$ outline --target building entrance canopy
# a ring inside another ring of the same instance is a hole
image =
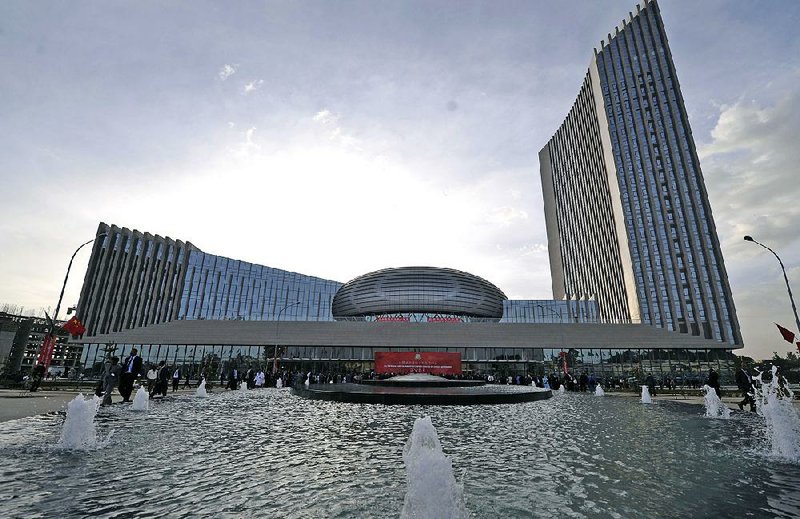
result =
[[[87,344],[186,345],[240,345],[267,346],[272,345],[318,347],[340,346],[408,348],[470,348],[493,347],[516,348],[662,348],[697,349],[731,349],[728,344],[640,324],[624,324],[488,323],[452,323],[445,325],[432,325],[428,323],[386,322],[350,322],[265,321],[230,321],[186,320],[172,322],[80,339],[72,341]]]

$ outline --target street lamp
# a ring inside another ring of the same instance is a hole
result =
[[[42,347],[42,352],[40,352],[40,358],[39,362],[45,364],[45,370],[49,362],[49,358],[52,354],[52,349],[47,353],[43,350],[53,347],[56,339],[55,334],[56,324],[57,318],[63,298],[69,274],[75,257],[82,247],[93,242],[98,238],[102,236],[107,236],[108,233],[101,233],[94,238],[80,245],[71,256],[57,304],[46,334]],[[46,353],[43,359],[42,353]]]
[[[744,240],[747,241],[752,242],[770,251],[776,258],[779,262],[787,288],[790,300],[795,318],[798,331],[800,331],[800,318],[798,318],[798,314],[796,306],[793,297],[788,278],[783,264],[780,258],[774,250],[767,246],[753,239],[751,236],[747,235],[748,236],[744,236]]]
[[[280,318],[284,310],[296,305],[301,304],[302,301],[297,301],[284,306],[279,312],[276,321],[276,326],[274,355],[273,362],[273,375],[277,374],[277,366],[278,344],[279,339],[278,337],[278,333]]]

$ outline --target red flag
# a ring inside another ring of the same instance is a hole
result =
[[[796,345],[798,349],[799,353],[800,351],[800,342],[797,342]]]
[[[786,342],[794,343],[795,333],[781,326],[776,323],[773,323],[778,327],[779,331]]]
[[[63,325],[63,329],[69,333],[73,336],[78,336],[84,334],[86,330],[80,320],[79,321],[75,315],[68,321]]]

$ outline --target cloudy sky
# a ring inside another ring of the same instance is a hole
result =
[[[594,48],[635,6],[634,0],[570,1],[389,1],[133,2],[6,0],[0,8],[0,303],[54,308],[71,252],[94,234],[100,221],[190,241],[207,252],[341,281],[386,266],[431,265],[458,268],[491,280],[512,298],[549,298],[551,294],[537,153],[561,123],[576,96]],[[766,251],[741,239],[746,233],[778,250],[800,297],[800,169],[800,31],[800,1],[661,1],[660,5],[703,167],[748,354],[759,358],[793,349],[779,337],[772,321],[796,327],[778,262]],[[76,303],[88,258],[88,246],[76,257],[64,303]]]

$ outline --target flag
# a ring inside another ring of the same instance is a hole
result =
[[[39,356],[37,360],[37,364],[44,365],[46,371],[49,366],[51,362],[54,349],[56,342],[56,337],[53,335],[47,334],[44,339],[41,347]]]
[[[74,315],[69,321],[63,325],[63,329],[69,333],[73,336],[78,336],[84,334],[86,330],[80,320]]]
[[[800,342],[797,342],[796,345],[798,349],[799,353],[800,351]]]
[[[785,340],[790,343],[794,342],[795,334],[791,331],[781,326],[776,323],[773,323],[778,327],[779,331],[784,339]]]

